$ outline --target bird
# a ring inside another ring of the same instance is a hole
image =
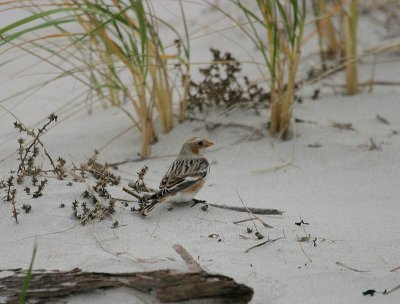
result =
[[[208,161],[202,154],[210,147],[214,145],[213,141],[200,137],[192,137],[184,142],[178,156],[166,172],[160,183],[158,191],[150,195],[145,198],[146,203],[140,212],[144,215],[152,210],[156,204],[167,202],[189,202],[193,201],[195,196],[201,189],[204,185],[207,177],[210,171],[210,166]]]

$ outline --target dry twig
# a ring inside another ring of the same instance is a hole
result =
[[[285,212],[277,209],[253,208],[255,207],[239,207],[233,206],[221,205],[209,203],[206,203],[209,205],[217,208],[224,209],[241,212],[247,212],[249,211],[254,214],[261,215],[281,215]]]
[[[176,252],[180,255],[187,265],[190,271],[195,272],[205,272],[205,271],[193,258],[186,250],[185,248],[178,244],[175,244],[173,247]]]
[[[345,268],[349,270],[351,270],[355,272],[371,272],[369,271],[363,270],[359,270],[348,266],[345,264],[338,261],[335,264],[338,266]]]
[[[332,122],[332,127],[342,130],[348,130],[355,131],[354,127],[353,129],[353,124],[351,123],[346,123]]]
[[[400,270],[400,266],[396,267],[390,270],[390,272],[394,272],[398,270]]]
[[[281,215],[285,212],[277,209],[252,208],[254,207],[238,207],[234,206],[222,205],[205,202],[203,203],[214,207],[217,208],[235,211],[242,212],[246,212],[250,211],[252,214],[265,215]],[[143,201],[144,199],[144,195],[150,195],[154,193],[150,192],[140,192],[144,194],[142,195],[140,194],[134,190],[127,187],[123,187],[122,190],[138,199],[139,201]],[[198,202],[202,203],[201,201]],[[263,222],[262,220],[259,221]]]
[[[249,217],[253,219],[256,219],[262,223],[265,228],[273,228],[273,227],[266,223],[251,211],[244,203],[244,202],[239,194],[240,193],[236,190],[238,196],[241,202],[245,208],[247,213],[248,213]],[[257,231],[257,228],[256,229]]]

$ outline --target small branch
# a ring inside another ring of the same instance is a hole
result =
[[[123,187],[122,190],[127,193],[133,196],[139,200],[140,201],[144,200],[143,199],[143,196],[139,195],[138,193],[133,190],[130,189],[126,187]]]
[[[205,271],[193,258],[186,250],[185,248],[178,244],[174,244],[176,245],[173,245],[174,250],[180,255],[187,265],[190,271],[193,272],[205,272]]]
[[[224,205],[213,204],[211,203],[206,203],[209,205],[217,208],[231,210],[241,212],[246,212],[250,211],[252,213],[260,215],[281,215],[285,212],[277,209],[266,209],[262,208],[246,207],[240,207]]]
[[[53,161],[50,155],[47,151],[47,150],[42,142],[41,142],[39,138],[38,137],[38,142],[42,147],[45,154],[49,160],[51,164],[52,168],[53,166],[54,173],[60,178],[58,179],[62,179],[62,172],[59,172],[59,171]]]
[[[96,219],[102,218],[106,210],[106,209],[105,205],[103,201],[96,191],[95,191],[93,187],[88,184],[87,185],[87,190],[95,199],[97,201],[94,207],[90,208],[90,209],[80,220],[80,221],[83,225],[94,213]]]
[[[346,123],[334,122],[332,121],[331,123],[332,127],[342,130],[346,130],[355,131],[354,127],[353,129],[353,124],[351,123]]]
[[[258,244],[249,248],[244,252],[247,253],[251,250],[258,247],[265,245],[265,244],[274,242],[281,239],[283,239],[286,237],[280,237],[278,238],[270,240],[272,239],[270,239],[261,243]]]
[[[98,203],[103,204],[103,201],[98,194],[91,185],[87,184],[87,191],[95,198]]]
[[[390,122],[385,118],[377,114],[376,116],[377,120],[384,124],[389,125],[390,125]]]
[[[362,82],[358,84],[360,87],[364,87],[373,85],[390,86],[400,86],[400,82],[390,81],[365,81],[367,82]],[[336,87],[343,88],[347,86],[345,85],[339,84],[323,83],[321,84],[324,86],[335,88],[338,88]]]
[[[158,156],[144,157],[140,157],[133,159],[128,159],[121,161],[107,164],[111,167],[113,167],[129,163],[134,163],[141,162],[147,160],[163,158],[167,158],[175,156],[173,155],[167,155],[163,156]]]
[[[400,266],[396,267],[390,270],[390,272],[394,272],[398,270],[400,270]]]
[[[273,227],[269,225],[259,218],[258,217],[254,217],[250,215],[250,218],[244,220],[234,221],[233,224],[237,224],[250,221],[258,220],[264,227],[269,228],[273,228]]]
[[[81,182],[86,182],[86,179],[83,177],[77,174],[70,169],[64,166],[62,170],[63,170],[67,173],[75,180]]]
[[[35,146],[36,142],[39,142],[39,138],[41,134],[45,131],[47,126],[51,124],[53,120],[49,119],[49,121],[45,124],[41,127],[43,128],[38,129],[38,132],[35,136],[34,131],[30,131],[27,129],[25,130],[28,135],[32,135],[34,138],[34,139],[30,145],[25,149],[25,153],[22,159],[19,167],[17,173],[21,172],[24,168],[25,170],[25,165],[26,159],[31,149]],[[40,141],[41,146],[44,148],[42,143]],[[54,165],[53,163],[53,168],[55,168]]]
[[[250,213],[261,215],[281,215],[285,212],[280,210],[276,209],[252,208],[254,207],[238,207],[234,206],[222,205],[210,203],[199,201],[199,203],[201,203],[209,205],[213,207],[223,209],[241,212],[246,212],[250,211]],[[123,187],[122,190],[138,199],[139,201],[143,201],[145,195],[150,195],[154,193],[140,192],[144,194],[144,195],[141,195],[134,190],[127,187]]]
[[[399,289],[400,289],[400,284],[398,285],[397,286],[393,288],[388,291],[387,292],[386,290],[382,293],[386,295],[391,293]]]
[[[254,220],[254,218],[250,218],[246,219],[237,221],[234,221],[233,224],[237,224],[246,222]]]
[[[135,200],[127,199],[116,197],[112,197],[112,199],[115,199],[113,200],[125,203],[133,203],[138,201]]]

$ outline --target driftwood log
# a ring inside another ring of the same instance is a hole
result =
[[[171,269],[147,272],[119,273],[84,272],[79,269],[74,269],[70,271],[57,271],[39,270],[33,271],[28,291],[26,295],[27,302],[42,303],[81,292],[89,292],[99,288],[118,288],[122,287],[131,288],[143,292],[150,293],[161,302],[174,302],[198,299],[207,299],[216,303],[247,303],[252,299],[253,289],[245,285],[236,283],[232,278],[216,274],[210,274],[203,269],[182,246],[175,244],[174,248],[188,264],[189,272],[182,272]],[[19,294],[28,271],[18,269],[0,271],[0,299],[8,303],[17,303]],[[5,275],[10,272],[9,276]]]

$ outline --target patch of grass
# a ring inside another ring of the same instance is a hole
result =
[[[271,99],[270,133],[285,139],[289,138],[291,134],[289,129],[292,115],[297,71],[301,57],[301,49],[305,24],[306,12],[306,1],[290,0],[291,1],[268,0],[256,0],[256,7],[244,1],[238,0],[232,0],[242,12],[248,22],[248,26],[243,25],[231,16],[229,16],[241,29],[254,44],[263,57],[268,67]]]
[[[176,34],[181,41],[177,30],[153,14],[151,4],[146,1],[130,0],[125,1],[113,0],[109,1],[70,0],[66,1],[52,1],[47,7],[33,1],[29,3],[32,12],[30,16],[16,21],[0,29],[1,45],[8,44],[12,48],[20,49],[59,69],[61,73],[60,77],[72,77],[90,90],[87,95],[89,106],[93,94],[105,104],[118,107],[126,114],[141,133],[141,146],[140,153],[143,158],[150,153],[150,144],[156,140],[155,126],[153,120],[153,112],[157,111],[161,128],[164,133],[169,132],[173,127],[173,92],[175,88],[170,79],[168,64],[169,60],[177,60],[187,68],[183,83],[184,92],[181,100],[180,121],[185,117],[185,95],[188,89],[189,57],[188,38],[181,44],[183,51],[177,54],[167,54],[159,34],[158,26],[161,24]],[[10,7],[16,11],[24,6],[22,2],[18,1]],[[184,20],[186,36],[188,35],[185,18]],[[32,51],[32,45],[38,49]],[[41,54],[49,54],[49,58]],[[52,58],[62,60],[57,62]]]

